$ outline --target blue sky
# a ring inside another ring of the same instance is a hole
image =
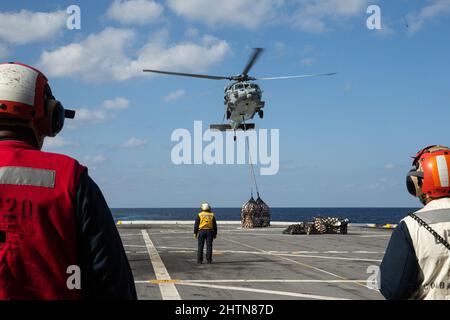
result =
[[[223,113],[222,96],[225,83],[196,79],[143,75],[141,68],[154,68],[225,75],[239,74],[254,46],[267,49],[252,71],[255,77],[327,72],[339,72],[336,77],[261,82],[266,103],[265,119],[255,121],[259,128],[280,129],[280,171],[274,176],[257,176],[262,196],[270,206],[330,207],[337,206],[417,206],[418,202],[407,194],[404,182],[411,156],[424,146],[432,144],[450,145],[449,125],[450,113],[450,1],[285,0],[225,1],[196,0],[66,1],[18,1],[3,2],[0,11],[0,60],[21,61],[38,67],[47,74],[54,92],[64,105],[78,110],[78,120],[68,123],[62,134],[46,144],[45,150],[71,155],[87,166],[112,207],[191,207],[206,199],[216,206],[238,207],[247,200],[250,194],[248,167],[244,165],[174,165],[170,158],[172,146],[171,133],[178,128],[193,130],[194,120],[203,120],[204,126],[221,121]],[[371,4],[380,5],[383,30],[367,30],[367,7]],[[66,29],[66,8],[74,4],[81,8],[81,30]]]

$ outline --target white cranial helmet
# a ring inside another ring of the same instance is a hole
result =
[[[209,204],[210,203],[205,203],[207,202],[201,204],[201,210],[203,211],[207,211],[211,210],[211,208]]]

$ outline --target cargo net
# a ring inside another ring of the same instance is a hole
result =
[[[270,226],[270,211],[268,205],[260,198],[258,186],[256,179],[255,172],[252,159],[251,157],[250,146],[246,137],[246,142],[249,160],[250,173],[250,177],[252,185],[251,190],[251,196],[250,200],[243,205],[241,213],[241,219],[242,227],[246,229],[268,227]],[[257,193],[257,198],[255,202],[253,195],[253,184]],[[244,129],[246,130],[245,118],[243,118]]]
[[[307,234],[305,235],[314,234],[347,234],[349,219],[344,219],[333,217],[315,217],[312,223],[310,222],[303,222],[296,224],[291,225],[282,232],[285,234]]]
[[[242,227],[246,229],[256,228],[269,227],[270,225],[270,210],[267,204],[262,200],[258,194],[257,200],[254,200],[253,195],[250,200],[243,205],[241,213],[241,219]]]

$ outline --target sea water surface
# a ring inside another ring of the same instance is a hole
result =
[[[419,209],[417,208],[270,208],[271,221],[284,221],[291,222],[312,221],[313,217],[320,216],[330,216],[343,218],[347,218],[354,223],[374,223],[378,224],[393,223],[397,223],[408,214]],[[115,220],[194,220],[199,211],[199,208],[114,208],[111,209]],[[240,220],[241,208],[213,208],[217,221],[236,221]]]

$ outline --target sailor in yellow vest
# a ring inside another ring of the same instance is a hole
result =
[[[202,265],[203,261],[203,250],[205,242],[207,246],[206,259],[208,264],[212,264],[212,253],[213,239],[215,239],[217,235],[217,225],[216,220],[209,204],[207,203],[201,203],[201,211],[198,215],[195,222],[194,231],[194,235],[198,240],[198,244],[197,263]]]

